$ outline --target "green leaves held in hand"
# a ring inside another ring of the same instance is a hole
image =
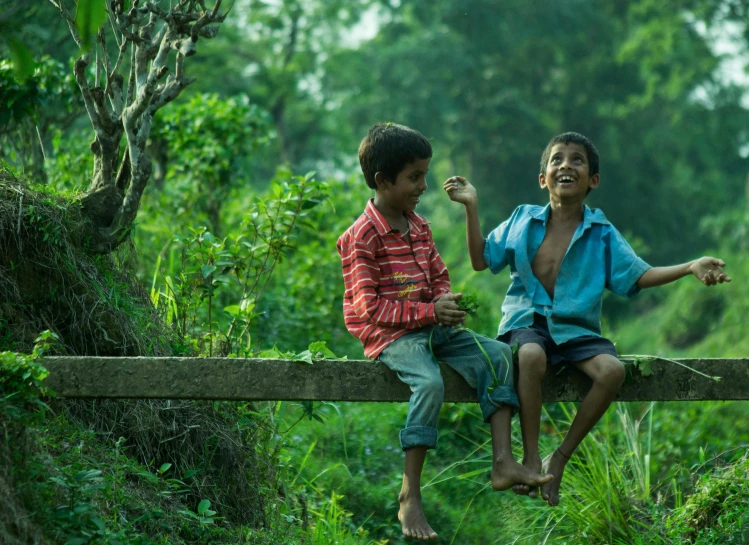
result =
[[[462,298],[458,302],[458,306],[460,310],[465,312],[470,315],[476,315],[480,306],[478,302],[478,297],[474,294],[464,294]]]

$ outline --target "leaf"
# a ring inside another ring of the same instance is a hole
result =
[[[478,311],[479,307],[478,298],[475,294],[464,294],[462,298],[458,301],[458,305],[459,309],[471,315],[475,315]]]
[[[90,49],[92,36],[95,36],[107,18],[106,4],[105,0],[78,0],[75,21],[82,43],[82,49],[86,51]]]
[[[278,359],[288,359],[288,354],[281,353],[275,345],[272,349],[262,351],[257,354],[257,358]]]
[[[306,350],[298,354],[294,354],[292,360],[295,362],[308,363],[306,364],[313,365],[313,355],[310,350]]]
[[[211,504],[210,500],[204,499],[198,505],[197,510],[197,514],[201,516],[204,516],[209,509]]]
[[[216,267],[212,265],[205,265],[201,267],[201,272],[204,279],[209,277],[211,274],[217,270],[217,267]]]
[[[98,470],[83,470],[75,473],[74,480],[77,482],[84,482],[93,480],[97,480],[102,473],[102,471]]]
[[[317,341],[309,344],[309,351],[313,353],[319,359],[338,359],[336,355],[329,349],[327,347],[325,341]]]
[[[172,466],[172,464],[170,463],[165,463],[161,465],[159,469],[159,473],[162,474],[169,470]]]
[[[10,42],[11,48],[11,57],[13,61],[13,65],[16,79],[22,82],[24,81],[33,74],[36,67],[36,64],[30,51],[24,44],[17,40],[11,38]]]
[[[653,375],[652,364],[653,358],[640,358],[634,361],[636,365],[639,369],[643,377],[647,377]]]

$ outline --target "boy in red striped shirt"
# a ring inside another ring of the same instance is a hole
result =
[[[359,159],[366,182],[376,192],[359,218],[338,240],[337,248],[342,260],[345,289],[343,308],[347,329],[363,343],[365,356],[382,361],[395,372],[412,390],[405,428],[401,431],[400,442],[406,456],[398,517],[406,536],[423,540],[436,539],[437,535],[427,522],[422,511],[420,479],[427,449],[436,448],[438,415],[442,403],[444,388],[437,359],[457,370],[477,392],[483,417],[491,426],[493,457],[491,481],[493,489],[504,490],[515,484],[538,486],[551,480],[553,476],[536,473],[514,461],[510,444],[511,417],[518,404],[513,382],[511,349],[505,344],[458,328],[466,317],[457,304],[462,295],[451,293],[448,271],[436,249],[428,222],[414,211],[427,185],[425,180],[432,154],[431,146],[424,136],[409,127],[388,123],[373,126],[359,147]]]

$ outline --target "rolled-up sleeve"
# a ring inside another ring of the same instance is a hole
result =
[[[638,280],[651,266],[636,255],[634,251],[624,238],[615,227],[608,225],[604,240],[606,244],[606,288],[613,292],[624,297],[633,297],[641,290],[637,285]]]
[[[484,251],[484,260],[491,272],[496,274],[502,271],[508,264],[506,253],[506,249],[509,229],[512,219],[512,217],[501,224],[490,233],[485,242]]]

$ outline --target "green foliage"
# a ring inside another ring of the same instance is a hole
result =
[[[40,56],[31,73],[22,81],[17,81],[11,64],[4,60],[0,60],[0,155],[18,168],[24,169],[32,175],[37,183],[43,183],[48,179],[47,160],[53,152],[49,138],[81,113],[82,101],[75,85],[74,79],[67,66],[45,54]]]
[[[480,306],[478,302],[478,295],[471,293],[467,294],[463,294],[463,296],[458,302],[458,306],[460,310],[465,312],[470,315],[476,315]]]
[[[281,351],[275,346],[271,349],[258,352],[256,356],[260,358],[283,359],[291,360],[296,362],[305,363],[312,365],[314,360],[335,359],[347,359],[347,357],[340,358],[334,354],[331,350],[327,348],[325,341],[317,341],[310,344],[307,350],[297,353],[289,351],[285,352]]]
[[[37,339],[32,353],[28,355],[7,351],[0,352],[0,403],[0,413],[7,411],[14,405],[23,407],[31,404],[41,407],[45,407],[41,399],[46,396],[54,394],[43,385],[44,379],[48,376],[48,372],[42,363],[42,358],[45,352],[49,351],[52,345],[60,340],[57,335],[47,330],[41,333]]]
[[[182,103],[167,107],[155,121],[149,144],[149,152],[155,163],[153,186],[146,192],[155,202],[146,204],[144,215],[166,206],[175,208],[179,213],[167,222],[155,226],[163,236],[175,231],[183,231],[186,227],[204,222],[212,233],[219,236],[228,228],[236,229],[241,220],[243,207],[226,206],[233,200],[240,199],[249,184],[260,185],[256,177],[258,157],[268,146],[270,126],[268,115],[244,96],[222,98],[214,94],[199,94]],[[187,221],[177,219],[188,212]],[[262,181],[267,179],[262,172]]]
[[[284,259],[296,246],[296,231],[300,228],[311,228],[307,218],[310,209],[316,206],[324,199],[327,184],[313,180],[311,174],[302,178],[281,170],[272,185],[267,197],[254,199],[245,216],[239,231],[219,240],[205,229],[193,229],[189,236],[180,235],[174,236],[180,258],[179,268],[174,275],[164,274],[164,287],[159,290],[152,288],[152,301],[156,307],[164,309],[165,318],[188,347],[196,339],[198,351],[210,355],[249,355],[253,349],[250,327],[257,302],[261,296],[277,263]]]
[[[746,455],[734,463],[701,476],[695,492],[682,507],[675,510],[666,521],[666,527],[672,543],[702,545],[710,545],[716,543],[746,543],[749,538],[749,511],[746,507],[749,502],[749,459]]]
[[[15,73],[16,79],[23,83],[25,81],[33,74],[36,64],[31,53],[24,43],[11,38],[10,42],[13,64],[13,68]]]
[[[726,271],[734,278],[733,282],[714,287],[707,287],[692,276],[684,278],[673,284],[658,288],[661,298],[657,304],[640,313],[637,320],[631,320],[617,324],[604,334],[615,341],[619,354],[636,353],[678,357],[742,357],[749,346],[747,337],[744,332],[744,317],[749,307],[749,298],[741,286],[740,279],[749,274],[749,261],[743,253],[727,248],[705,253],[717,255],[727,263]]]

